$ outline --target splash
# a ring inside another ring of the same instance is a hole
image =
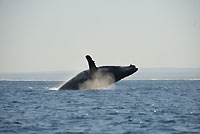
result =
[[[80,83],[80,87],[79,85],[80,89],[108,89],[109,86],[114,83],[115,80],[113,74],[109,73],[98,72],[96,73],[92,76],[92,79],[90,79],[81,84]]]
[[[59,88],[55,87],[51,88],[47,88],[50,90],[59,90]]]

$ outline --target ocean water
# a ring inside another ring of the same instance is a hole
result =
[[[108,89],[104,90],[80,90],[72,91],[68,90],[64,91],[59,91],[55,90],[64,82],[62,81],[6,81],[2,80],[0,83],[0,133],[5,134],[33,134],[37,133],[44,134],[80,133],[101,134],[127,134],[132,133],[137,134],[181,134],[185,133],[192,134],[200,134],[200,80],[123,80],[115,84]]]

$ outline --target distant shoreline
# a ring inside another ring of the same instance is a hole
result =
[[[123,80],[200,80],[200,68],[139,68],[138,72]],[[19,73],[21,72],[15,73],[0,73],[0,79],[1,81],[5,80],[12,81],[22,81],[20,80],[29,81],[65,81],[69,79],[73,76],[82,71],[53,71],[51,72],[27,72]]]

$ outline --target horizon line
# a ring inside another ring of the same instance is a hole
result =
[[[0,72],[0,74],[6,74],[21,73],[60,73],[58,72],[63,73],[63,72],[70,73],[74,73],[82,70],[58,70],[54,71],[56,70],[52,70],[50,71],[23,71],[25,72],[21,71],[12,71],[14,72],[10,71]],[[139,70],[144,69],[163,69],[163,70],[167,69],[171,70],[169,69],[182,69],[180,70],[185,69],[189,69],[187,70],[192,69],[192,70],[196,69],[194,70],[198,69],[196,70],[200,69],[200,67],[143,67],[139,68]],[[85,69],[83,70],[87,70],[89,69]]]

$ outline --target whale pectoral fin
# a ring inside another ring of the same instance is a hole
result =
[[[88,62],[90,72],[93,73],[97,71],[98,70],[95,64],[95,63],[89,55],[86,55],[86,58]]]

